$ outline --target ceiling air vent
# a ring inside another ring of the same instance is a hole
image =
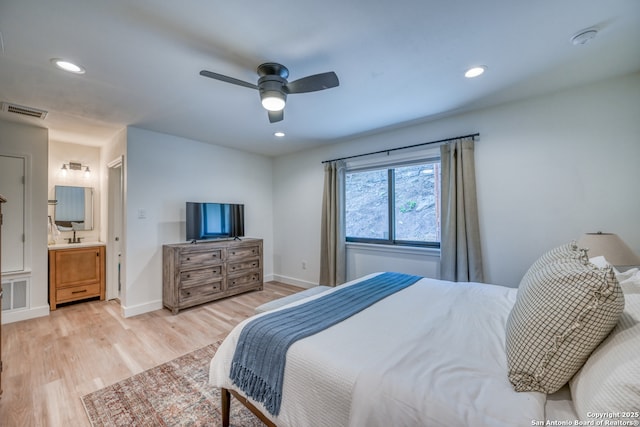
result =
[[[47,111],[30,107],[22,106],[16,104],[12,104],[4,102],[2,104],[2,111],[4,112],[13,113],[25,116],[38,118],[40,119],[44,119],[48,113]]]

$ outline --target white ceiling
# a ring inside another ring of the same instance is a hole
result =
[[[338,141],[391,126],[557,90],[640,70],[640,0],[549,0],[527,1],[501,0],[377,0],[219,1],[215,0],[1,0],[0,5],[0,101],[47,110],[46,120],[23,118],[2,111],[0,119],[27,121],[49,128],[50,139],[91,145],[100,144],[128,125],[268,155],[278,155]],[[199,76],[199,71],[205,69],[255,83],[257,66],[264,62],[280,62],[289,68],[291,81],[312,74],[335,70],[341,86],[320,92],[289,95],[283,122],[270,124],[256,91]],[[86,67],[85,75],[73,75],[53,68],[50,58],[66,58]],[[598,27],[598,37],[584,45],[572,46],[570,36],[588,27]],[[462,77],[466,67],[479,64],[489,66],[484,76],[470,80]],[[283,140],[273,136],[275,130],[287,132]]]

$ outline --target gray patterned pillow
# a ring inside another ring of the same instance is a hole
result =
[[[508,318],[506,328],[506,347],[509,379],[516,391],[534,391],[553,393],[567,383],[586,361],[591,353],[615,326],[624,308],[624,296],[611,267],[600,269],[582,258],[576,259],[571,256],[567,258],[560,257],[538,265],[527,272],[520,283],[515,304]]]

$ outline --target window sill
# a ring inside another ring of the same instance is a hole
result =
[[[384,253],[406,254],[417,255],[423,255],[435,257],[440,257],[440,248],[430,248],[414,246],[390,245],[353,242],[346,242],[346,249],[355,249],[361,251],[366,251]]]

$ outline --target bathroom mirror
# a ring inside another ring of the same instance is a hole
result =
[[[55,186],[55,199],[57,200],[54,213],[54,220],[55,224],[60,231],[80,231],[93,229],[93,188],[89,187],[61,186]]]

